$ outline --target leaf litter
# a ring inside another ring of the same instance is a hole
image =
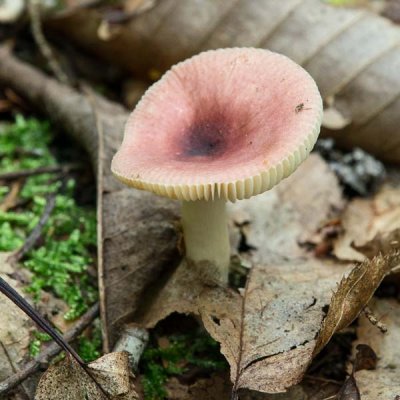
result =
[[[379,299],[375,298],[369,304],[379,318],[379,320],[387,326],[387,333],[383,333],[373,325],[364,317],[360,317],[357,332],[358,339],[353,346],[355,350],[360,344],[368,345],[378,355],[375,369],[366,369],[355,371],[354,376],[358,386],[362,400],[374,400],[378,399],[387,400],[393,400],[400,395],[400,349],[399,345],[400,337],[400,309],[398,301],[391,299]]]
[[[94,400],[105,399],[106,397],[93,380],[72,357],[67,356],[64,360],[52,366],[42,375],[37,388],[35,396],[35,400],[57,400],[61,399],[72,400],[83,400],[81,399]],[[90,373],[107,394],[109,399],[128,400],[137,400],[138,398],[132,382],[133,376],[130,371],[128,353],[124,352],[116,352],[107,354],[88,364],[87,368]]]
[[[356,198],[349,204],[342,217],[342,226],[344,234],[339,237],[334,245],[334,254],[339,260],[360,261],[364,261],[366,257],[360,249],[373,239],[382,235],[386,235],[400,228],[400,191],[397,185],[391,184],[384,184],[377,193],[371,198]],[[388,249],[379,249],[379,245],[377,250],[385,251]]]
[[[0,381],[10,376],[19,365],[23,362],[30,339],[30,334],[33,328],[33,324],[30,319],[5,296],[0,295],[1,322],[0,327]],[[20,286],[19,282],[11,277],[14,270],[7,261],[11,253],[0,253],[0,277],[7,281],[9,285],[13,286],[15,290],[20,290]]]
[[[249,274],[246,286],[238,291],[222,287],[209,275],[205,275],[205,265],[191,265],[184,261],[171,275],[164,286],[144,309],[136,321],[146,327],[153,327],[159,321],[174,312],[199,315],[211,336],[220,343],[222,352],[230,364],[234,393],[243,388],[270,393],[284,392],[290,387],[301,381],[311,361],[336,332],[350,324],[361,312],[386,274],[399,263],[399,255],[396,251],[353,266],[326,258],[316,258],[314,254],[299,244],[307,235],[311,235],[328,220],[338,214],[345,204],[336,178],[320,157],[314,155],[301,166],[298,171],[276,188],[264,195],[231,206],[231,217],[249,221],[244,234],[252,249],[247,256],[253,264]]]

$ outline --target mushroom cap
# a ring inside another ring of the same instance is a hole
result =
[[[322,100],[315,82],[305,70],[285,56],[264,49],[246,48],[234,48],[206,51],[174,66],[156,83],[149,88],[128,119],[122,144],[112,162],[112,171],[119,180],[130,186],[175,199],[192,200],[221,198],[232,201],[249,197],[264,192],[292,173],[309,154],[318,136],[322,117]]]

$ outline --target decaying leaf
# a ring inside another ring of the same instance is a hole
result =
[[[337,179],[324,160],[318,154],[311,154],[309,158],[290,176],[273,189],[261,195],[229,205],[229,210],[233,221],[244,220],[248,224],[242,229],[248,245],[256,249],[252,254],[251,260],[255,263],[274,263],[289,259],[296,259],[308,256],[304,248],[299,246],[299,242],[305,242],[322,226],[329,220],[339,215],[339,211],[344,207],[345,202]]]
[[[357,371],[354,375],[361,394],[361,400],[394,400],[396,396],[400,396],[400,332],[399,328],[400,324],[400,307],[398,301],[391,299],[375,299],[369,304],[378,317],[388,328],[387,333],[384,334],[374,326],[364,317],[360,317],[357,332],[358,339],[354,344],[354,349],[360,343],[369,345],[374,350],[378,357],[376,369],[372,370],[363,370]]]
[[[372,370],[376,368],[377,362],[377,356],[373,349],[369,346],[365,344],[361,343],[356,346],[356,351],[357,351],[355,360],[353,364],[353,373],[362,370]]]
[[[343,386],[339,392],[336,398],[338,400],[361,400],[359,389],[358,390],[357,384],[353,375],[350,375],[346,380]]]
[[[3,345],[0,345],[0,381],[5,379],[14,373],[14,369],[17,369],[19,365],[23,360],[25,356],[27,347],[29,346],[30,337],[30,333],[33,328],[33,324],[29,317],[7,298],[0,293],[0,343]],[[7,261],[10,253],[0,253],[0,276],[15,289],[19,291],[19,286],[18,281],[9,277],[14,271]]]
[[[362,247],[379,235],[386,235],[400,228],[400,188],[390,185],[384,185],[372,199],[354,199],[348,206],[342,217],[342,223],[344,234],[338,238],[334,246],[334,253],[340,260],[362,261],[366,259],[365,255],[358,249]],[[387,247],[381,251],[389,250]]]
[[[329,302],[330,293],[343,271],[343,267],[308,260],[302,263],[263,266],[257,265],[252,270],[245,289],[240,314],[217,318],[217,314],[209,313],[201,315],[205,326],[212,336],[221,343],[221,350],[231,364],[231,377],[235,389],[246,388],[270,393],[281,392],[300,381],[311,360],[315,342],[324,314],[323,309]]]
[[[349,325],[359,314],[364,306],[368,303],[377,288],[387,274],[400,263],[400,252],[394,251],[386,255],[381,255],[355,266],[347,275],[343,277],[337,289],[331,298],[329,309],[319,334],[314,352],[318,353],[330,339],[334,333]]]
[[[335,399],[340,400],[361,400],[360,392],[354,375],[355,372],[363,369],[370,370],[376,368],[377,358],[376,354],[370,346],[364,344],[360,344],[356,346],[357,353],[352,367],[352,371],[345,381],[343,385],[339,391]]]
[[[75,400],[98,400],[106,398],[99,387],[73,358],[67,357],[63,361],[51,366],[42,376],[38,385],[35,396],[35,400],[58,400],[62,399]],[[128,354],[124,352],[109,353],[88,365],[89,372],[96,380],[96,381],[107,394],[110,399],[127,400],[137,400],[137,396],[132,383],[132,378],[129,366]]]

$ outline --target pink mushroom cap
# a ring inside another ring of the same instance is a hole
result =
[[[319,134],[322,115],[322,100],[315,82],[305,70],[285,56],[262,49],[246,48],[235,48],[206,51],[174,66],[156,83],[150,87],[128,119],[122,144],[112,162],[112,171],[117,178],[127,185],[177,199],[192,200],[221,198],[232,201],[249,197],[264,192],[292,173],[309,154]]]

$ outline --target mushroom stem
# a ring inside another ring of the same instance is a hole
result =
[[[182,221],[187,258],[195,262],[204,261],[208,261],[215,265],[221,282],[228,284],[228,278],[230,259],[230,246],[225,203],[225,200],[219,199],[212,201],[199,200],[195,201],[182,201]]]

